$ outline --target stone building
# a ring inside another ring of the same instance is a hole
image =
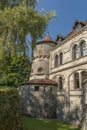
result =
[[[58,118],[61,120],[78,125],[82,120],[85,106],[84,104],[85,100],[84,95],[84,85],[86,85],[82,82],[86,80],[84,79],[87,79],[87,21],[82,22],[78,20],[74,23],[72,30],[67,36],[63,37],[60,35],[58,35],[55,42],[50,38],[52,37],[47,36],[40,42],[37,43],[34,51],[32,65],[30,80],[26,83],[22,84],[20,87],[21,103],[23,112],[28,115],[37,117],[50,118]]]

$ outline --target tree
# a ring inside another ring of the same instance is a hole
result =
[[[11,87],[13,86],[18,87],[19,85],[20,84],[24,82],[28,81],[29,77],[31,62],[30,64],[29,58],[28,56],[20,55],[21,54],[16,54],[16,55],[12,57],[10,56],[6,56],[5,59],[5,63],[3,67],[0,63],[0,84],[4,86],[11,86]]]
[[[21,3],[24,3],[28,6],[35,7],[36,0],[0,0],[0,9],[2,10],[6,7],[11,7],[12,9],[13,6],[17,6]]]
[[[26,51],[25,40],[25,36],[29,33],[31,37],[32,41],[31,40],[32,48],[36,47],[35,46],[35,44],[38,38],[40,38],[46,29],[47,26],[49,21],[54,14],[54,12],[40,13],[33,8],[31,7],[33,6],[27,6],[26,2],[32,2],[34,6],[35,0],[30,0],[24,1],[26,0],[20,0],[19,4],[17,6],[13,6],[12,8],[8,6],[7,2],[5,7],[3,7],[3,3],[1,6],[1,9],[4,8],[0,14],[0,29],[1,39],[2,45],[7,46],[8,43],[10,45],[8,45],[9,47],[12,55],[15,54],[16,49],[16,47],[15,43],[16,39],[19,45],[20,49],[19,50],[23,52],[25,55]],[[17,40],[17,37],[18,37],[19,40]]]
[[[30,62],[28,62],[28,60],[23,61],[26,56],[27,58],[26,53],[27,46],[26,43],[26,35],[29,33],[31,37],[31,41],[32,49],[34,49],[37,39],[40,38],[45,31],[49,21],[54,14],[54,12],[39,13],[39,12],[34,9],[36,1],[37,0],[0,0],[0,73],[1,77],[0,82],[1,83],[12,86],[12,85],[16,86],[21,82],[26,81],[27,77],[27,72],[29,72],[28,70],[30,67]],[[24,68],[25,64],[27,64],[27,67]],[[19,62],[19,64],[16,63]],[[24,62],[24,64],[21,63]]]

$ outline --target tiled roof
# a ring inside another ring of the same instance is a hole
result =
[[[45,36],[42,41],[53,41],[51,37],[49,36]]]
[[[65,37],[66,38],[75,33],[75,30],[72,30],[72,31],[68,33]]]
[[[52,85],[57,85],[57,83],[56,82],[49,79],[33,79],[35,80],[31,80],[25,83],[22,84],[39,84]]]
[[[87,21],[86,19],[83,23],[86,25],[87,25]]]

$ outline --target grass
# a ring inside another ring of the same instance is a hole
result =
[[[74,126],[70,125],[68,125],[60,121],[57,120],[59,119],[40,119],[25,117],[23,117],[24,130],[80,130]]]

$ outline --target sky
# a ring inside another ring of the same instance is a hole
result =
[[[49,23],[48,27],[47,28],[47,32],[45,34],[45,35],[49,34],[47,33],[48,31],[50,36],[51,36],[54,41],[56,40],[56,36],[59,34],[63,35],[61,36],[66,36],[72,29],[73,25],[76,19],[77,20],[83,21],[87,20],[87,0],[41,0],[37,3],[36,8],[37,10],[41,10],[43,8],[48,11],[50,11],[55,10],[56,12],[57,17],[56,18],[52,18],[52,19]]]

